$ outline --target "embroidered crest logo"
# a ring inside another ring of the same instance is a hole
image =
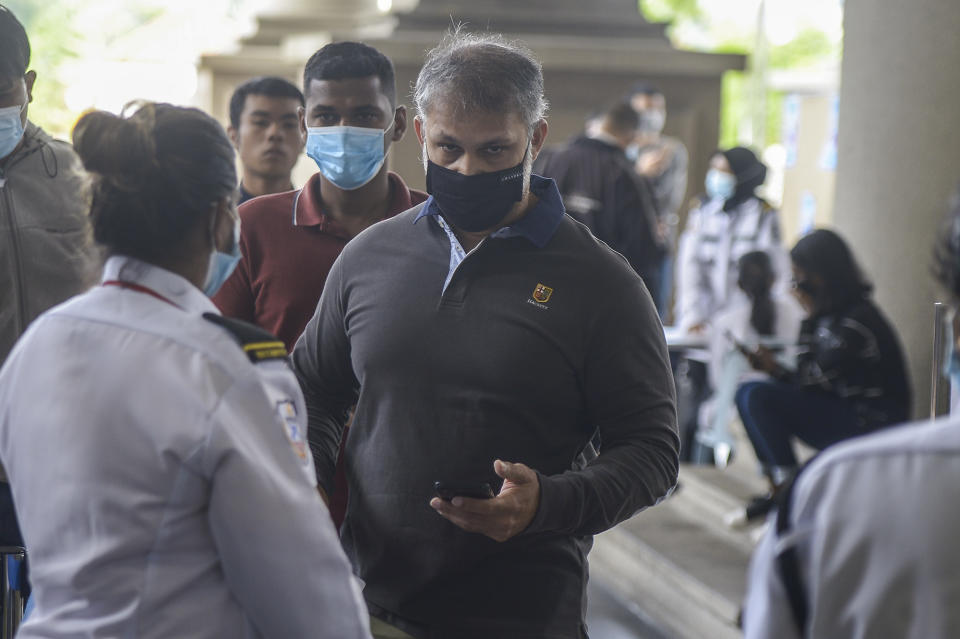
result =
[[[553,292],[553,288],[546,286],[542,283],[538,283],[533,292],[532,295],[533,300],[542,304],[548,302]]]

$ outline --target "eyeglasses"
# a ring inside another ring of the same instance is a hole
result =
[[[808,280],[802,280],[792,279],[790,283],[792,289],[801,291],[807,294],[814,295],[815,290]]]

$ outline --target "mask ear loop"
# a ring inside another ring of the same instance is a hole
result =
[[[221,202],[225,202],[231,209],[235,208],[230,201],[230,198],[225,198],[222,200],[215,201],[210,205],[214,208],[214,212],[211,217],[210,228],[210,234],[214,253],[221,252],[217,246],[216,229],[219,212],[219,207]],[[228,209],[228,212],[234,225],[239,225],[239,217],[233,213],[233,211]],[[232,243],[227,252],[231,252],[235,249],[236,237],[236,233],[231,233]]]

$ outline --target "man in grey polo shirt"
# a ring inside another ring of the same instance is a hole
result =
[[[554,182],[531,174],[531,166],[547,135],[541,66],[527,49],[494,36],[454,33],[429,54],[416,84],[416,131],[423,146],[429,199],[423,204],[371,227],[351,241],[333,266],[316,314],[293,350],[293,362],[307,401],[310,439],[320,483],[329,490],[344,421],[353,402],[358,405],[345,450],[350,499],[341,536],[348,555],[366,585],[364,593],[374,619],[374,636],[582,638],[586,563],[592,537],[660,500],[676,482],[678,459],[674,392],[663,335],[651,297],[627,262],[566,215]],[[495,497],[440,499],[434,496],[434,482],[492,485]],[[599,454],[584,466],[575,461],[596,432],[603,442]]]

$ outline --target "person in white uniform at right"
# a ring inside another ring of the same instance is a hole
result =
[[[846,639],[946,639],[960,636],[960,611],[957,596],[960,579],[960,512],[955,505],[960,502],[960,416],[954,415],[931,422],[919,422],[838,443],[823,452],[799,473],[752,558],[743,617],[746,639],[793,639],[803,637],[842,637]],[[955,314],[960,302],[960,203],[951,212],[935,254],[937,279],[949,292]],[[948,370],[953,386],[960,384],[960,332],[952,320],[953,338],[949,339]]]
[[[96,111],[83,117],[74,129],[75,148],[94,179],[91,213],[95,238],[109,253],[102,285],[43,314],[24,334],[0,371],[0,457],[8,472],[30,560],[35,608],[19,630],[19,638],[122,637],[197,639],[254,637],[369,638],[367,611],[326,509],[316,489],[305,434],[305,406],[281,344],[258,328],[223,319],[207,297],[222,283],[238,259],[234,151],[219,123],[197,110],[147,102],[126,118]]]

